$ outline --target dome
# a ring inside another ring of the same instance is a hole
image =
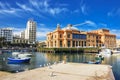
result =
[[[63,28],[63,30],[78,30],[78,29],[70,24],[68,24],[67,27]]]

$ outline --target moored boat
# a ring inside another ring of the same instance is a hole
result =
[[[104,48],[102,49],[101,50],[99,53],[100,54],[103,56],[110,55],[112,55],[112,51],[110,49]]]
[[[111,51],[114,53],[120,53],[120,51],[114,50],[115,51]]]
[[[8,57],[8,63],[29,63],[31,58],[30,57],[22,58],[12,58]]]

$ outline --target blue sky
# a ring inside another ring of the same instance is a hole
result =
[[[60,24],[62,28],[69,24],[77,25],[76,27],[80,30],[88,31],[102,28],[106,28],[110,30],[111,32],[112,33],[117,35],[117,38],[120,38],[120,0],[0,0],[0,28],[7,27],[12,27],[14,31],[14,34],[18,34],[23,30],[26,28],[26,23],[28,19],[33,18],[37,23],[37,40],[44,40],[47,38],[45,37],[48,32],[53,31],[58,23]]]

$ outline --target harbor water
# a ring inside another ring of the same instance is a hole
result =
[[[90,61],[95,59],[96,54],[94,53],[58,53],[60,54],[56,53],[47,53],[35,52],[33,52],[29,54],[32,54],[31,58],[30,63],[18,64],[9,64],[7,58],[12,56],[12,53],[6,53],[0,54],[0,70],[3,71],[13,72],[14,73],[23,71],[42,67],[49,65],[47,64],[52,64],[50,65],[62,62],[63,60],[67,62],[83,63]],[[113,72],[115,77],[115,80],[119,80],[120,78],[120,54],[112,54],[114,55],[109,55],[105,56],[103,62],[102,60],[102,64],[104,64],[111,65],[112,67]],[[100,64],[95,64],[98,65]]]

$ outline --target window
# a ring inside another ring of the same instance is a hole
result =
[[[55,48],[56,46],[56,40],[55,42]]]
[[[52,40],[53,38],[53,34],[51,38]]]
[[[76,46],[78,46],[78,41],[76,41]]]
[[[75,41],[73,41],[73,47],[75,47]]]
[[[62,38],[62,34],[60,34],[60,38]]]
[[[55,37],[56,39],[56,34]]]
[[[62,41],[60,41],[60,47],[62,47]]]
[[[68,47],[70,47],[70,41],[68,41]]]
[[[86,35],[84,34],[72,34],[74,40],[75,39],[86,39]]]
[[[67,36],[67,38],[70,38],[70,33],[68,33]]]

